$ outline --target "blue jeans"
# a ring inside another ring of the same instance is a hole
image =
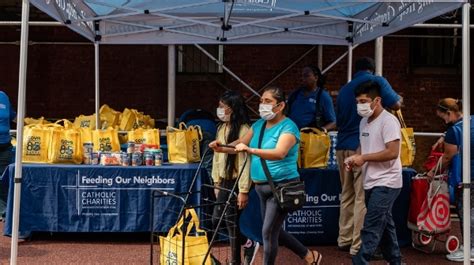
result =
[[[361,231],[361,237],[362,245],[357,255],[352,258],[353,265],[363,265],[368,264],[377,247],[380,245],[384,259],[392,265],[401,264],[401,256],[396,234],[396,230],[392,215],[392,207],[399,194],[401,189],[396,189],[380,186],[365,191],[365,199],[367,210],[364,221],[363,227]]]

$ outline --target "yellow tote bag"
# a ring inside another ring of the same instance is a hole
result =
[[[92,114],[94,115],[87,115],[89,116],[84,115],[80,115],[74,119],[74,127],[77,128],[88,128],[92,130],[96,129],[96,114]]]
[[[188,265],[211,265],[211,259],[209,255],[204,263],[205,256],[209,247],[206,232],[200,228],[198,216],[193,208],[185,211],[185,215],[180,219],[177,224],[170,229],[166,237],[160,236],[160,264],[174,264],[179,265],[183,264]],[[182,227],[184,222],[184,218],[187,218],[191,215],[191,220],[188,225],[183,234]],[[183,247],[183,235],[185,237],[184,254],[184,264],[182,255]],[[194,229],[195,233],[194,235],[190,235],[190,231]]]
[[[80,131],[78,129],[74,129],[52,128],[52,139],[49,148],[49,163],[70,163],[81,164],[83,157],[83,151]]]
[[[136,143],[141,144],[160,145],[160,133],[158,129],[142,129],[141,128],[128,132],[128,139],[129,141],[133,141]]]
[[[45,117],[41,117],[37,119],[27,117],[27,118],[24,119],[24,123],[25,125],[42,124],[47,124],[51,122],[48,122],[48,121],[43,118]]]
[[[170,163],[189,163],[196,162],[200,161],[200,148],[199,143],[202,139],[202,135],[201,130],[199,126],[192,126],[186,127],[185,123],[180,123],[179,128],[167,127],[167,133],[168,156]]]
[[[119,126],[120,130],[124,131],[128,131],[132,130],[136,121],[137,116],[136,115],[136,110],[125,108],[121,116],[120,124]]]
[[[118,133],[116,129],[110,127],[110,128],[103,130],[96,130],[92,131],[92,135],[93,149],[94,151],[107,152],[116,152],[120,151],[120,146],[118,137]]]
[[[84,143],[93,143],[92,134],[92,130],[89,128],[79,128],[77,129],[80,133],[82,145]]]
[[[99,111],[101,123],[101,127],[103,128],[114,127],[119,124],[120,120],[120,115],[121,113],[111,108],[106,104],[102,105],[102,106]]]
[[[401,127],[401,142],[400,157],[402,165],[403,166],[411,166],[413,163],[415,158],[416,152],[416,146],[413,128],[409,128],[407,127],[400,110],[399,109],[396,113],[400,121]]]
[[[330,136],[327,134],[315,128],[302,128],[300,132],[300,136],[301,140],[300,142],[299,165],[302,168],[317,168],[326,167],[328,163],[330,151]]]
[[[52,127],[39,124],[34,125],[28,125],[24,127],[23,136],[23,140],[22,161],[28,163],[48,163],[48,149],[51,141],[52,135]]]

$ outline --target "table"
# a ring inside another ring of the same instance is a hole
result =
[[[168,164],[159,167],[145,166],[137,167],[73,165],[24,164],[23,169],[19,234],[27,237],[32,231],[65,232],[143,232],[150,231],[150,192],[157,189],[174,192],[187,192],[191,184],[192,179],[198,168],[197,164],[172,165]],[[4,235],[11,235],[12,223],[12,212],[14,191],[13,184],[15,167],[12,163],[2,178],[9,180],[9,188],[7,212],[7,218],[4,228]],[[155,216],[158,221],[154,223],[154,231],[165,232],[176,222],[177,215],[162,211],[156,211]],[[176,200],[159,200],[155,209],[167,210],[180,208],[182,204]],[[205,170],[200,170],[193,190],[210,181]],[[200,194],[196,193],[191,196],[191,202],[196,203],[200,201]]]
[[[305,245],[337,245],[339,212],[341,186],[337,168],[329,168],[327,169],[301,169],[300,174],[305,183],[307,195],[305,205],[302,209],[289,214],[284,224],[284,229],[292,234]],[[403,171],[403,187],[399,196],[395,202],[393,208],[393,215],[397,230],[397,235],[400,246],[405,246],[411,243],[411,231],[407,228],[407,223],[409,204],[411,179],[416,173],[414,169],[405,168]],[[255,190],[252,190],[249,195],[249,203],[242,213],[240,220],[240,226],[243,234],[251,239],[262,242],[261,237],[262,221],[260,213],[259,200]]]

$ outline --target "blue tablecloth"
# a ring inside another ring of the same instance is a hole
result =
[[[310,245],[336,244],[338,235],[339,207],[340,203],[339,196],[341,189],[338,170],[336,168],[328,169],[304,169],[300,170],[301,178],[305,181],[305,185],[307,194],[306,204],[303,209],[290,213],[284,224],[284,229],[297,237],[303,244]],[[417,172],[412,169],[403,169],[403,187],[399,196],[394,204],[393,211],[393,215],[397,230],[397,234],[400,246],[404,246],[410,244],[411,240],[411,233],[407,226],[411,179]],[[249,206],[244,209],[240,219],[240,226],[243,234],[252,239],[257,241],[262,242],[261,237],[262,221],[261,217],[258,197],[254,189],[250,193]]]
[[[21,194],[20,229],[20,235],[26,236],[33,231],[68,232],[141,232],[150,231],[150,191],[156,189],[179,193],[188,191],[193,177],[198,167],[198,164],[171,165],[167,164],[160,167],[131,167],[109,166],[24,164]],[[7,218],[4,228],[4,234],[10,235],[12,227],[12,214],[14,187],[14,174],[15,166],[11,163],[3,178],[9,180],[9,189],[7,213]],[[155,216],[156,220],[153,230],[166,232],[175,222],[178,216],[169,212],[157,210]],[[182,204],[177,200],[164,200],[160,199],[155,209],[167,210],[180,208]],[[209,178],[205,170],[200,170],[193,190],[199,190],[202,183],[207,183]],[[196,193],[191,198],[192,203],[198,203],[200,194]]]

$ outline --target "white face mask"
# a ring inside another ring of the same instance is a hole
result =
[[[370,106],[371,103],[361,103],[357,104],[357,112],[360,116],[368,118],[369,117],[374,113],[374,111]]]
[[[259,113],[261,118],[267,121],[272,119],[275,118],[276,114],[273,111],[274,106],[271,104],[261,104],[263,103],[259,104]]]
[[[217,107],[216,112],[217,116],[221,121],[226,122],[230,121],[230,114],[225,114],[225,112],[226,108]]]

